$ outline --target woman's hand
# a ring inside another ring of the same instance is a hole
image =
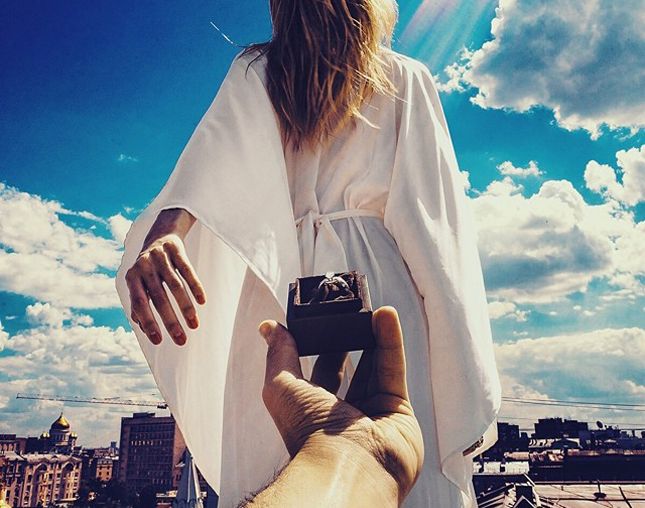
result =
[[[184,209],[169,209],[160,213],[145,240],[141,251],[132,267],[126,272],[125,279],[129,288],[131,303],[131,317],[154,344],[159,344],[162,339],[160,328],[154,317],[150,304],[151,300],[169,334],[179,346],[186,343],[186,334],[171,304],[169,296],[164,287],[165,283],[176,302],[186,323],[193,329],[198,327],[199,323],[196,310],[189,295],[189,290],[199,304],[204,304],[206,300],[205,291],[186,255],[183,239],[196,219]]]

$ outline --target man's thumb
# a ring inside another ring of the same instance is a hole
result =
[[[299,379],[303,377],[296,344],[292,336],[285,327],[272,320],[266,320],[261,323],[259,327],[259,332],[265,339],[268,345],[266,364],[265,389],[270,387],[274,383],[279,382],[281,377],[293,378],[294,377]]]

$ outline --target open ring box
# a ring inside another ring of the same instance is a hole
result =
[[[295,339],[300,357],[330,353],[372,349],[376,346],[372,328],[372,309],[367,280],[367,276],[356,271],[349,272],[328,273],[324,275],[300,278],[289,284],[289,290],[286,321],[288,329]],[[341,285],[344,289],[344,293],[333,291]],[[338,299],[325,299],[336,295]],[[340,284],[334,285],[334,280]]]

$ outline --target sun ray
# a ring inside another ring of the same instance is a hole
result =
[[[399,42],[409,53],[425,62],[433,72],[438,72],[457,59],[459,53],[462,48],[471,46],[474,36],[488,33],[490,22],[494,14],[494,8],[497,4],[497,0],[478,0],[474,1],[456,0],[424,0],[413,10],[401,9],[401,25],[399,29]]]

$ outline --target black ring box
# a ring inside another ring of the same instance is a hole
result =
[[[309,302],[316,289],[326,276],[325,275],[299,278],[293,283],[289,283],[289,289],[286,320],[288,329],[295,339],[300,357],[304,356],[371,349],[375,348],[375,339],[372,329],[372,309],[367,280],[367,276],[356,271],[334,273],[334,276],[350,276],[352,291],[356,297],[347,299],[317,302]]]

